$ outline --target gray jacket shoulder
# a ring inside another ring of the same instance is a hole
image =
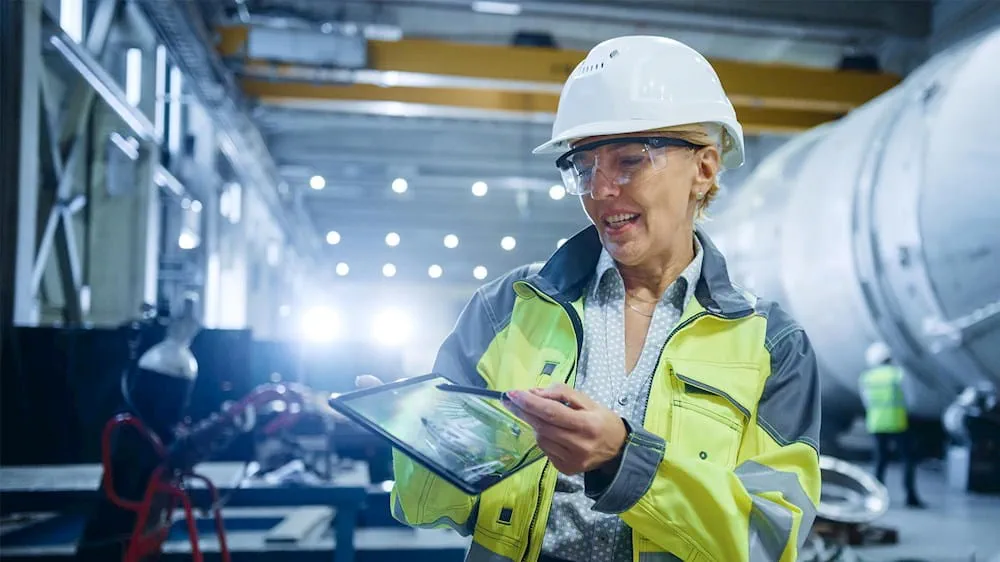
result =
[[[758,298],[755,304],[756,313],[766,318],[767,322],[764,345],[770,357],[771,372],[765,382],[758,407],[758,423],[774,440],[782,446],[797,442],[807,444],[818,452],[821,410],[819,370],[814,350],[804,329],[778,303]]]
[[[473,300],[478,300],[484,308],[494,332],[498,333],[506,327],[510,320],[516,298],[513,286],[517,281],[526,279],[541,270],[543,263],[531,263],[516,268],[480,287],[474,295]]]
[[[460,314],[456,324],[439,349],[434,365],[433,371],[459,383],[482,386],[486,384],[478,371],[479,362],[495,338],[510,322],[516,297],[513,287],[514,283],[536,273],[541,268],[541,264],[531,264],[519,267],[483,285],[477,289]]]

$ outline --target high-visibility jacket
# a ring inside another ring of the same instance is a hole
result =
[[[804,332],[780,307],[732,287],[723,257],[704,234],[697,231],[704,253],[703,272],[690,303],[660,353],[641,427],[631,427],[617,477],[603,490],[592,489],[593,478],[585,478],[588,495],[596,499],[593,509],[616,514],[632,529],[633,561],[693,560],[718,562],[795,560],[815,517],[820,491],[818,448],[820,387],[814,353]],[[503,390],[542,387],[560,381],[573,386],[582,344],[583,297],[602,248],[596,231],[592,226],[570,239],[544,265],[525,266],[480,288],[462,311],[453,331],[441,346],[434,370],[458,382]],[[473,538],[466,560],[473,562],[537,561],[556,484],[557,470],[547,461],[537,462],[475,497],[462,493],[397,451],[394,455],[395,484],[391,499],[395,518],[413,527],[452,527]]]
[[[891,365],[883,365],[865,371],[860,378],[860,387],[862,396],[866,409],[866,425],[869,433],[900,433],[906,431],[908,427],[908,417],[902,385],[904,374],[901,368]]]

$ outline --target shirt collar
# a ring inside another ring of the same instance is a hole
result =
[[[695,254],[693,259],[681,273],[675,283],[683,283],[683,298],[681,302],[672,302],[679,310],[683,311],[694,296],[698,280],[701,276],[704,257],[703,247],[698,237],[694,236],[694,248]],[[615,261],[607,250],[602,248],[596,267],[594,280],[589,297],[595,297],[598,289],[603,283],[614,282],[623,283],[621,276],[617,269]],[[669,289],[665,294],[670,293]]]

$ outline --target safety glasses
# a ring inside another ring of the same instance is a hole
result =
[[[669,147],[679,147],[697,149],[701,146],[680,139],[667,137],[619,137],[587,143],[574,148],[557,159],[556,165],[560,172],[568,194],[583,195],[591,193],[596,175],[599,173],[607,180],[618,186],[625,186],[646,169],[660,169],[666,165],[666,152]]]

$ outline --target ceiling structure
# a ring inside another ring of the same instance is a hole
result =
[[[530,155],[533,147],[547,139],[561,79],[589,47],[606,38],[626,34],[654,34],[675,37],[728,66],[719,70],[726,88],[737,82],[739,116],[752,124],[748,147],[751,164],[728,177],[731,185],[791,133],[834,118],[890,87],[898,78],[877,73],[844,75],[834,72],[846,57],[881,53],[885,47],[926,37],[930,24],[931,1],[865,0],[808,2],[773,0],[765,2],[687,0],[482,3],[454,0],[358,1],[308,0],[201,0],[202,16],[217,33],[217,47],[254,103],[251,113],[285,182],[309,213],[321,237],[333,230],[338,244],[324,245],[328,262],[348,264],[348,279],[382,279],[384,263],[395,265],[395,280],[427,280],[430,265],[442,266],[441,282],[475,283],[474,267],[484,265],[490,278],[523,263],[547,258],[558,242],[587,224],[577,200],[560,196],[558,175],[550,159]],[[793,72],[790,99],[781,99],[775,86],[788,68],[743,65],[739,62],[803,66]],[[510,47],[517,35],[519,45],[552,43],[559,51]],[[448,233],[458,236],[458,247],[447,248],[443,240]],[[477,181],[488,186],[482,197],[472,193]],[[506,235],[517,243],[510,251],[500,245]],[[399,245],[387,245],[388,233],[397,233]],[[519,81],[510,75],[522,71],[531,79]],[[460,42],[467,47],[443,45],[441,41]]]

